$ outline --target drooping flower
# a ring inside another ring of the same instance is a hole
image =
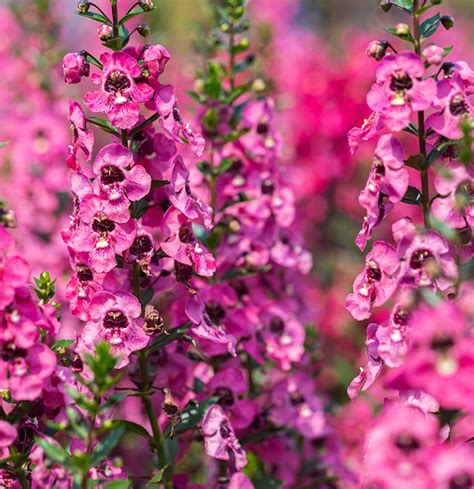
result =
[[[376,81],[367,96],[367,103],[371,109],[381,114],[382,121],[390,131],[401,131],[410,124],[412,112],[423,111],[430,107],[436,94],[436,82],[431,78],[424,80],[422,78],[425,72],[424,65],[417,54],[410,52],[403,52],[396,55],[390,54],[384,57],[377,66]]]
[[[202,422],[202,428],[204,436],[205,449],[207,454],[212,457],[222,460],[230,460],[229,450],[233,453],[237,470],[240,471],[247,463],[246,454],[239,442],[235,434],[229,419],[224,410],[219,405],[214,404],[207,411]]]
[[[100,84],[100,89],[88,92],[84,97],[84,103],[92,112],[105,112],[113,125],[121,129],[131,129],[139,120],[140,108],[138,104],[149,101],[153,96],[153,89],[145,83],[136,81],[141,77],[142,70],[136,59],[123,52],[115,52],[111,54],[105,52],[99,57],[103,67],[101,74],[94,74],[90,77],[95,84]]]
[[[86,120],[84,112],[81,106],[75,100],[69,100],[69,118],[73,135],[72,140],[72,144],[68,146],[66,161],[67,165],[73,170],[76,171],[80,168],[77,153],[79,148],[82,152],[86,161],[90,161],[94,142],[94,134],[92,130],[87,130],[86,125]]]
[[[140,317],[141,313],[141,306],[137,298],[128,292],[120,291],[112,292],[102,291],[96,294],[91,301],[89,310],[90,319],[86,324],[81,336],[85,344],[91,348],[101,340],[105,340],[109,345],[113,354],[121,357],[117,367],[121,368],[129,363],[129,356],[132,352],[142,349],[148,344],[149,338],[143,330],[143,321]]]
[[[66,83],[73,84],[79,83],[83,77],[89,76],[90,72],[90,65],[85,58],[83,54],[79,53],[69,53],[64,56],[63,62],[63,69],[64,79]]]

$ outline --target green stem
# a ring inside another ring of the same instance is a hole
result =
[[[429,184],[429,179],[427,163],[426,133],[425,128],[425,115],[423,111],[419,111],[418,114],[418,137],[420,153],[425,157],[425,167],[420,171],[422,191],[422,202],[424,221],[425,228],[430,228],[430,207]],[[414,0],[413,19],[413,30],[415,46],[415,51],[417,55],[421,56],[421,47],[420,18],[418,14],[419,6],[419,0]]]
[[[119,23],[118,16],[118,8],[117,4],[118,0],[112,0],[112,5],[111,3],[112,9],[113,31],[113,35],[114,37],[118,37],[118,21]]]
[[[17,476],[22,489],[29,489],[30,486],[26,477],[24,469],[20,466],[15,468],[14,471]],[[9,448],[10,455],[13,457],[18,455],[18,453],[16,449],[12,444]]]
[[[125,129],[121,131],[121,141],[122,145],[128,148],[128,130]]]
[[[151,124],[158,119],[160,115],[156,113],[137,126],[130,131],[129,136],[131,138],[149,125]]]

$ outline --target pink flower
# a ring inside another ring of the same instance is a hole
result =
[[[451,227],[459,229],[474,228],[474,178],[468,171],[465,165],[455,162],[451,162],[445,167],[440,168],[435,179],[435,188],[440,197],[433,201],[431,209],[434,216],[447,224]]]
[[[443,445],[433,450],[429,457],[429,469],[434,482],[434,487],[441,489],[469,489],[473,487],[474,483],[474,468],[472,462],[474,458],[474,449],[470,443],[456,447],[448,445]]]
[[[84,252],[88,253],[88,265],[96,272],[100,273],[112,270],[116,265],[115,254],[119,254],[131,247],[135,237],[135,224],[133,220],[124,223],[124,219],[117,220],[116,215],[114,220],[107,212],[108,208],[106,200],[102,199],[95,195],[90,194],[82,200],[80,208],[80,215],[83,222],[78,229],[74,231],[72,238],[72,242],[74,249],[78,252]]]
[[[30,401],[34,400],[40,396],[45,380],[52,374],[56,367],[56,356],[45,344],[37,344],[27,349],[18,348],[13,342],[6,342],[1,345],[0,372],[0,389],[10,389],[14,401]]]
[[[136,81],[141,75],[142,71],[138,61],[124,52],[115,52],[111,54],[105,53],[100,56],[103,67],[102,73],[92,75],[91,79],[96,84],[100,84],[102,88],[87,93],[84,98],[85,105],[93,112],[105,112],[113,124],[121,129],[130,129],[139,122],[139,113],[140,109],[138,104],[146,102],[153,97],[153,90],[149,85]]]
[[[316,397],[314,390],[314,381],[306,374],[302,372],[298,372],[292,375],[278,383],[272,390],[271,401],[272,399],[271,420],[279,426],[288,426],[296,430],[304,437],[309,439],[322,438],[326,433],[327,429],[323,406],[321,400]]]
[[[229,419],[223,409],[218,405],[214,404],[207,411],[202,422],[202,428],[204,436],[205,449],[207,454],[212,457],[221,460],[230,460],[229,450],[233,453],[235,460],[235,466],[239,472],[247,463],[246,454],[235,435]]]
[[[376,76],[377,80],[367,95],[367,103],[372,110],[381,113],[382,121],[390,131],[400,131],[409,125],[412,112],[425,110],[429,108],[436,93],[436,82],[432,79],[421,80],[425,71],[423,63],[416,54],[409,52],[403,52],[397,55],[391,54],[387,55],[377,66]]]
[[[14,299],[16,289],[26,285],[29,279],[30,273],[30,267],[24,259],[18,256],[14,256],[9,258],[3,257],[0,253],[0,310],[5,309]]]
[[[381,115],[377,112],[372,112],[368,118],[364,120],[362,127],[353,127],[348,133],[348,142],[351,154],[354,154],[358,147],[361,141],[368,141],[374,137],[382,130],[384,126],[381,121]]]
[[[17,432],[16,428],[6,421],[0,420],[0,449],[5,448],[13,444],[17,436]]]
[[[436,107],[442,109],[441,111],[431,115],[426,121],[427,127],[432,129],[442,136],[451,139],[460,139],[463,133],[460,127],[460,122],[465,118],[470,116],[473,112],[472,107],[468,99],[468,95],[465,90],[464,84],[459,74],[455,74],[451,79],[445,79],[440,81],[437,86]]]
[[[140,317],[141,313],[141,306],[137,298],[131,294],[123,291],[111,292],[103,291],[97,293],[90,302],[90,321],[86,323],[81,336],[87,346],[92,347],[101,340],[105,340],[109,344],[113,354],[122,356],[117,366],[119,368],[126,366],[129,362],[129,356],[132,352],[142,349],[148,344],[149,338],[143,330],[143,321]]]
[[[423,56],[430,65],[437,65],[441,64],[445,56],[444,49],[439,46],[434,44],[430,44],[430,45],[426,47],[423,51]]]
[[[368,389],[374,382],[379,375],[383,366],[383,363],[378,352],[379,342],[376,336],[378,325],[373,323],[367,327],[367,337],[366,341],[368,358],[366,366],[360,369],[359,375],[353,379],[347,390],[349,398],[353,400],[358,396],[360,392]]]
[[[149,72],[150,76],[157,78],[162,74],[168,61],[170,60],[171,56],[167,49],[163,46],[158,44],[149,46],[145,49],[142,57],[143,59],[145,69]]]
[[[63,62],[63,67],[64,79],[66,83],[71,84],[75,84],[80,82],[82,78],[89,76],[90,72],[90,64],[86,61],[85,56],[79,53],[69,53],[64,56]]]
[[[71,127],[73,134],[72,144],[68,146],[66,162],[69,167],[76,172],[80,168],[77,156],[78,148],[82,151],[86,161],[90,161],[94,142],[94,134],[92,130],[86,130],[86,120],[84,112],[81,106],[73,100],[69,100],[69,120],[71,123]]]
[[[196,240],[190,224],[185,215],[181,213],[177,208],[170,207],[163,217],[161,224],[161,229],[164,239],[161,243],[161,249],[169,256],[178,262],[188,266],[192,266],[198,275],[207,276],[212,276],[216,269],[216,262],[213,256],[201,243]]]
[[[187,169],[181,156],[178,155],[174,161],[171,180],[171,185],[167,189],[167,193],[171,204],[182,212],[190,220],[201,224],[207,229],[212,229],[212,209],[192,193],[189,180],[190,176],[189,170]]]
[[[93,169],[94,173],[97,177],[94,183],[96,188],[107,198],[109,203],[108,214],[113,218],[120,218],[120,216],[128,216],[129,201],[135,202],[146,196],[150,190],[151,186],[151,178],[146,171],[143,166],[138,165],[132,166],[130,170],[127,169],[134,163],[134,157],[132,152],[127,148],[119,144],[109,144],[101,149],[97,155],[93,165]]]
[[[393,208],[395,204],[401,201],[408,187],[409,175],[404,165],[404,151],[399,141],[390,135],[382,135],[378,142],[372,167],[366,186],[359,196],[359,203],[367,212],[362,229],[357,237],[356,242],[360,249],[364,249],[368,240],[372,235],[373,229],[378,226]]]
[[[376,241],[367,256],[365,269],[356,277],[353,286],[353,293],[347,296],[345,305],[354,318],[354,319],[361,320],[369,318],[371,314],[371,308],[383,305],[392,295],[396,289],[398,281],[397,278],[397,272],[399,268],[399,259],[396,250],[390,245],[382,241]]]

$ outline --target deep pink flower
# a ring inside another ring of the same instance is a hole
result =
[[[9,423],[3,420],[0,420],[0,449],[5,448],[11,445],[15,440],[17,436],[17,432],[16,428]]]
[[[321,400],[316,397],[314,390],[314,382],[312,378],[303,372],[297,372],[276,384],[272,390],[271,398],[272,402],[272,407],[270,416],[271,420],[279,426],[288,426],[296,430],[304,437],[309,439],[322,438],[327,432],[326,420]]]
[[[108,213],[111,217],[120,219],[121,216],[128,216],[129,201],[135,202],[146,196],[150,190],[151,186],[151,178],[142,165],[136,165],[129,168],[134,162],[134,157],[132,152],[127,148],[119,144],[109,144],[101,149],[97,155],[93,165],[93,170],[96,177],[94,185],[109,201]]]
[[[450,162],[449,164],[439,169],[434,182],[436,191],[441,196],[433,201],[431,209],[434,216],[447,224],[451,227],[459,229],[474,228],[474,180],[473,176],[463,164],[455,162]]]
[[[361,141],[368,141],[374,137],[382,130],[384,126],[381,120],[380,113],[376,112],[372,112],[367,119],[365,119],[363,124],[360,128],[358,127],[353,127],[348,133],[348,142],[351,154],[354,154],[358,147]]]
[[[238,471],[247,465],[246,453],[242,448],[235,434],[229,419],[223,409],[218,405],[214,404],[207,411],[202,422],[202,428],[204,436],[205,449],[207,454],[212,457],[221,460],[230,460],[229,450],[233,453],[235,460],[235,465]]]
[[[430,65],[440,65],[443,60],[445,56],[444,49],[439,46],[435,44],[431,44],[425,48],[424,48],[423,52],[423,56]]]
[[[12,342],[6,342],[1,345],[0,372],[0,389],[10,389],[14,401],[32,401],[39,397],[41,393],[45,379],[50,376],[56,367],[56,355],[45,344],[37,344],[27,349],[19,348]]]
[[[16,289],[26,285],[29,279],[31,269],[28,263],[22,258],[18,256],[13,256],[8,258],[4,257],[0,254],[0,310],[5,309],[14,299]]]
[[[79,148],[82,152],[86,161],[90,161],[94,142],[94,134],[92,130],[87,130],[86,125],[86,120],[84,112],[81,106],[75,100],[69,100],[69,118],[73,135],[72,144],[68,146],[66,161],[67,165],[73,170],[76,171],[80,168],[77,153]]]
[[[146,48],[143,53],[142,59],[143,59],[145,69],[149,72],[150,76],[157,78],[162,74],[168,61],[170,60],[171,56],[167,49],[161,45],[157,44],[155,45],[151,45]]]
[[[374,382],[379,375],[383,366],[383,363],[378,352],[379,342],[376,336],[378,325],[372,322],[367,328],[367,337],[366,341],[367,349],[367,363],[365,367],[360,369],[359,375],[352,380],[347,390],[350,399],[354,400],[360,392],[368,389]]]
[[[105,53],[99,57],[103,67],[101,74],[94,74],[90,77],[94,83],[101,85],[100,89],[88,92],[83,99],[85,104],[92,112],[105,112],[113,124],[121,129],[129,129],[138,123],[140,109],[138,104],[146,102],[153,97],[153,90],[149,85],[135,81],[141,76],[142,70],[136,59],[123,52],[115,52],[111,54]]]
[[[374,228],[380,225],[383,220],[394,207],[396,203],[401,201],[408,187],[409,175],[404,165],[404,151],[399,141],[391,135],[382,135],[378,142],[372,167],[366,186],[359,196],[359,204],[366,209],[367,214],[364,218],[363,226],[356,239],[356,243],[362,251],[366,247],[367,240],[371,238]]]
[[[90,66],[83,55],[79,53],[69,53],[64,56],[63,62],[63,69],[64,79],[66,83],[72,84],[79,83],[83,77],[89,76],[90,72]]]
[[[434,482],[434,487],[441,489],[471,489],[474,485],[474,468],[472,461],[474,458],[474,448],[469,444],[465,444],[457,447],[446,445],[439,446],[433,450],[429,457],[429,469]]]
[[[88,264],[96,273],[107,272],[113,269],[116,265],[115,254],[119,254],[131,247],[135,237],[135,224],[132,219],[125,223],[123,219],[118,220],[115,215],[115,220],[107,213],[108,207],[108,201],[90,193],[82,200],[80,208],[80,213],[83,223],[74,233],[72,237],[72,242],[74,249],[78,252],[84,252],[88,253]]]
[[[417,55],[411,52],[403,52],[397,55],[391,54],[387,55],[377,66],[376,81],[367,96],[367,103],[371,109],[381,113],[382,121],[390,131],[400,131],[409,125],[412,112],[427,110],[431,105],[436,93],[436,82],[432,79],[422,80],[425,70],[423,63]]]
[[[464,119],[468,117],[473,113],[473,109],[470,103],[462,80],[458,73],[450,79],[441,80],[438,84],[435,106],[441,109],[441,111],[431,115],[426,121],[427,127],[432,129],[442,136],[451,139],[460,139],[463,134],[459,123]]]
[[[389,244],[382,241],[375,241],[371,251],[367,254],[365,268],[356,278],[353,285],[353,293],[348,295],[345,302],[346,307],[355,319],[360,320],[369,318],[371,314],[371,308],[383,305],[392,295],[396,289],[398,281],[397,278],[397,272],[399,268],[399,259],[396,250]]]
[[[129,356],[132,352],[142,349],[148,344],[149,338],[143,330],[143,321],[140,317],[141,313],[141,306],[137,298],[131,294],[123,291],[109,292],[103,291],[97,293],[90,302],[90,321],[86,323],[81,336],[87,346],[92,347],[101,340],[105,340],[109,345],[113,354],[122,357],[116,367],[120,368],[129,364]]]
[[[216,269],[216,261],[210,252],[206,249],[202,243],[198,242],[194,235],[191,225],[185,215],[181,213],[177,208],[170,207],[163,217],[161,224],[161,230],[165,240],[161,242],[161,249],[169,256],[178,262],[188,266],[192,266],[198,275],[207,276],[212,276]]]

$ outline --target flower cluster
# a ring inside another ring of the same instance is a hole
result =
[[[422,216],[421,224],[416,214],[396,220],[391,227],[392,243],[381,240],[375,241],[366,257],[364,270],[358,275],[346,300],[346,307],[356,320],[370,319],[374,308],[391,303],[391,311],[386,319],[378,318],[367,326],[367,363],[347,389],[351,399],[355,399],[361,390],[367,390],[388,367],[384,380],[387,396],[398,399],[385,407],[368,437],[364,467],[366,484],[384,488],[403,487],[410,481],[420,487],[469,487],[472,482],[472,472],[453,460],[469,456],[470,448],[462,444],[448,443],[432,413],[441,410],[473,415],[471,388],[467,379],[473,372],[471,323],[474,315],[467,298],[472,289],[472,282],[464,278],[460,268],[472,259],[472,160],[463,154],[465,144],[469,155],[473,113],[468,96],[473,91],[474,72],[465,61],[444,61],[449,51],[432,43],[424,48],[423,44],[441,25],[446,26],[439,13],[423,21],[422,15],[435,5],[423,7],[416,1],[402,5],[391,1],[413,18],[413,30],[396,27],[392,33],[414,47],[414,52],[396,50],[388,41],[373,41],[366,53],[377,60],[376,80],[367,96],[367,104],[374,111],[362,127],[350,130],[349,141],[353,149],[363,140],[378,139],[371,170],[365,189],[360,193],[359,202],[367,213],[356,242],[362,251],[390,213],[402,203],[418,207]],[[416,138],[418,150],[410,156],[413,147],[407,134]],[[453,417],[442,430],[456,429]],[[414,182],[416,174],[420,179],[420,189]]]

